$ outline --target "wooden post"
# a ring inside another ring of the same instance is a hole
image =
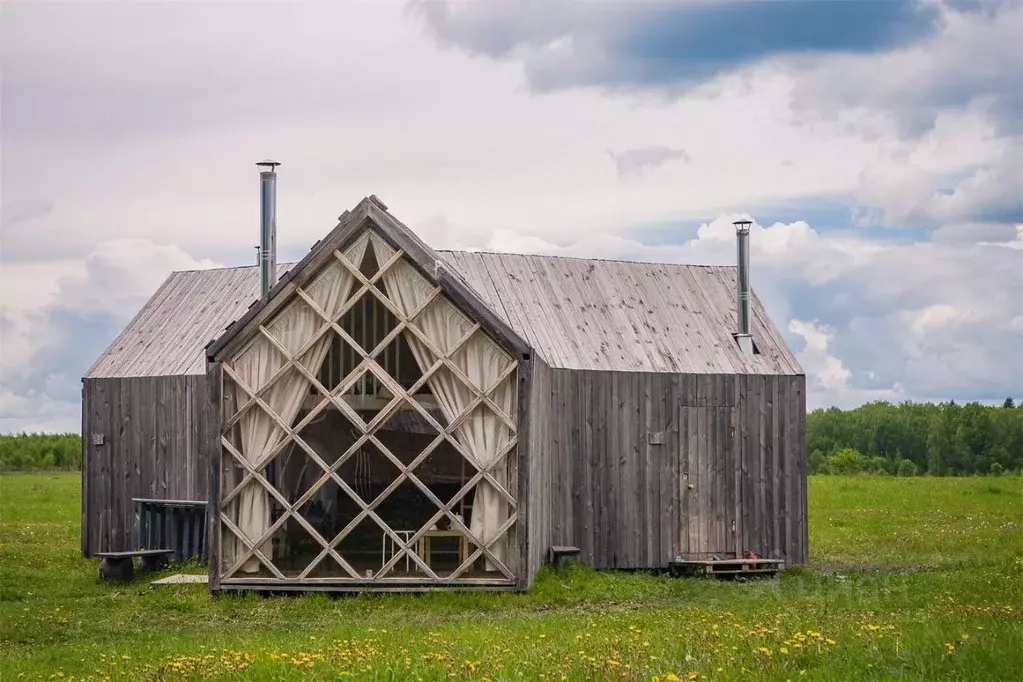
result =
[[[208,409],[200,446],[205,450],[205,458],[208,463],[208,495],[206,540],[207,566],[210,590],[214,592],[219,591],[220,581],[221,532],[220,511],[222,460],[222,448],[220,444],[222,417],[222,377],[221,364],[217,362],[207,362],[207,390]]]
[[[518,557],[511,567],[517,578],[517,589],[526,590],[532,580],[531,571],[529,532],[529,524],[534,517],[531,513],[530,476],[530,401],[532,393],[533,356],[528,352],[519,355],[518,370],[518,424],[516,450],[518,473],[518,489],[516,495],[519,516],[516,528],[516,535],[518,539]]]

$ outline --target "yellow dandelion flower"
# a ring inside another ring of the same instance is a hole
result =
[[[789,652],[787,648],[785,647],[781,647],[779,650],[780,653],[784,655],[787,655]]]
[[[665,682],[681,682],[680,678],[676,674],[672,673],[668,673],[665,677]]]

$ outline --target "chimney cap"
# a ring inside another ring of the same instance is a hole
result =
[[[277,166],[282,165],[281,163],[270,159],[267,159],[256,163],[257,167],[269,167],[270,172],[274,172],[276,167]]]
[[[733,225],[736,229],[737,233],[742,233],[744,234],[749,232],[753,221],[742,219],[744,220],[738,220],[733,222]]]

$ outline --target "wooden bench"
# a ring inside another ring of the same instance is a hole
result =
[[[576,559],[580,553],[580,549],[576,547],[566,546],[551,546],[549,549],[549,562],[557,568],[562,566],[572,560]]]
[[[166,567],[175,550],[167,549],[145,549],[132,551],[112,552],[103,552],[95,554],[101,559],[99,568],[100,578],[111,580],[131,581],[134,576],[134,557],[140,557],[140,568],[145,571],[151,571]]]

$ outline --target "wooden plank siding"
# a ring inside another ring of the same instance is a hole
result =
[[[526,535],[525,584],[533,582],[551,544],[579,546],[584,561],[598,568],[655,568],[679,554],[693,559],[752,550],[764,556],[804,562],[808,553],[805,476],[805,378],[801,376],[722,375],[598,372],[552,369],[534,354],[529,406],[527,483],[521,532]],[[134,497],[208,499],[210,435],[217,432],[207,417],[211,410],[206,375],[86,380],[83,385],[83,555],[130,549],[134,542]],[[93,445],[93,436],[102,434],[104,444]]]
[[[522,437],[528,440],[528,456],[526,466],[528,480],[524,500],[520,498],[520,505],[524,505],[525,513],[521,518],[519,530],[526,538],[525,567],[524,586],[531,584],[545,561],[546,553],[551,544],[552,496],[556,487],[552,485],[552,456],[555,451],[552,445],[552,429],[556,427],[558,420],[552,418],[551,402],[553,377],[550,369],[544,361],[534,355],[532,361],[531,394],[528,398],[530,415],[529,422]]]
[[[749,551],[798,563],[807,561],[805,454],[805,378],[801,376],[723,375],[681,375],[640,372],[602,372],[550,369],[549,389],[536,386],[551,403],[550,446],[553,452],[550,543],[580,547],[583,562],[602,569],[660,568],[677,555],[700,560],[718,554],[733,557]],[[530,538],[539,537],[544,532],[530,524]],[[534,398],[534,414],[542,413],[540,398]],[[545,437],[535,432],[532,437],[543,441]]]
[[[97,378],[83,380],[82,554],[89,557],[98,552],[135,550],[135,510],[132,498],[207,500],[208,453],[199,446],[201,435],[206,427],[206,375],[180,375],[147,378]],[[102,444],[94,444],[94,437],[102,437]]]

